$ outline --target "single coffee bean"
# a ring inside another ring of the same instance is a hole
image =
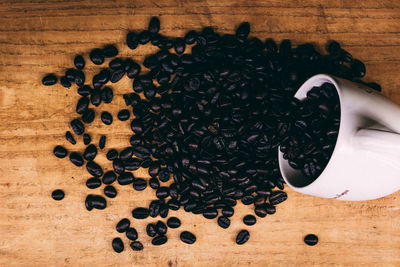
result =
[[[102,55],[107,58],[114,57],[118,55],[118,50],[115,46],[111,45],[109,45],[105,46],[102,50]]]
[[[246,215],[243,219],[244,224],[245,224],[250,226],[255,224],[256,222],[256,217],[255,217],[252,215]]]
[[[141,163],[139,159],[135,158],[129,158],[122,161],[125,168],[125,170],[133,171],[139,169]]]
[[[100,138],[99,143],[99,147],[100,149],[104,149],[106,142],[106,136],[102,135]]]
[[[71,68],[67,70],[66,69],[65,76],[69,82],[75,82],[76,74],[77,70],[75,69]]]
[[[92,176],[97,177],[101,177],[103,175],[103,171],[101,167],[96,163],[93,161],[89,161],[88,163],[87,161],[86,168],[87,170]]]
[[[57,82],[57,77],[53,74],[49,74],[45,76],[42,80],[42,84],[46,86],[50,86],[56,84]]]
[[[122,79],[125,74],[125,70],[121,68],[120,69],[116,69],[111,75],[110,80],[112,83],[116,83]]]
[[[100,65],[104,63],[104,58],[103,51],[100,49],[95,49],[91,51],[89,56],[92,62],[97,65]]]
[[[126,232],[126,231],[130,226],[130,220],[126,218],[121,219],[119,222],[118,222],[116,226],[116,230],[120,233]]]
[[[70,125],[75,134],[80,135],[82,135],[84,132],[85,128],[82,122],[78,119],[75,119],[71,121]]]
[[[149,215],[149,210],[145,208],[139,207],[140,208],[135,208],[132,212],[132,217],[136,218],[137,219],[144,219],[148,217]]]
[[[119,69],[122,67],[124,67],[124,63],[121,58],[116,58],[112,60],[109,63],[109,67],[114,70]]]
[[[112,116],[109,112],[105,111],[104,110],[101,114],[101,119],[103,123],[107,125],[111,125],[113,120]]]
[[[78,69],[75,73],[75,78],[74,82],[78,85],[76,86],[83,86],[85,81],[85,76],[83,72],[79,70]]]
[[[144,249],[142,248],[144,248],[142,243],[139,241],[134,241],[130,243],[130,245],[131,249],[135,251],[140,251]]]
[[[157,178],[152,178],[149,180],[149,184],[151,188],[156,190],[157,189],[160,187],[160,184]]]
[[[93,122],[93,121],[95,117],[95,113],[93,109],[87,109],[82,115],[82,120],[83,122],[88,124],[92,122]]]
[[[203,215],[205,218],[210,219],[216,218],[218,215],[218,211],[214,208],[208,208],[204,211]]]
[[[166,198],[166,196],[167,198],[169,194],[169,190],[168,187],[160,187],[156,190],[156,194],[157,198],[162,199]]]
[[[137,34],[133,32],[129,32],[127,35],[126,40],[126,42],[129,48],[133,50],[134,49],[136,49],[138,45]]]
[[[240,24],[236,31],[236,37],[239,39],[246,39],[248,37],[250,30],[250,24],[247,22],[242,22],[244,23]]]
[[[74,59],[74,64],[77,69],[81,70],[83,69],[85,65],[85,61],[83,57],[81,55],[77,55]]]
[[[155,34],[159,32],[160,28],[160,22],[158,18],[156,17],[152,17],[149,23],[148,30],[150,33]]]
[[[316,235],[312,234],[309,234],[304,237],[304,241],[307,245],[312,246],[316,245],[318,242],[318,237]]]
[[[193,234],[187,231],[183,231],[180,235],[180,237],[181,241],[188,244],[192,244],[195,243],[196,239],[196,236]]]
[[[107,197],[111,198],[115,198],[117,194],[117,192],[114,186],[110,185],[106,186],[104,189],[104,193]]]
[[[92,200],[93,195],[87,195],[86,199],[85,200],[85,206],[88,211],[91,211],[93,208],[91,200]]]
[[[287,199],[287,195],[286,192],[280,191],[273,191],[269,197],[269,200],[272,205],[276,205],[286,200]]]
[[[107,152],[106,157],[107,159],[111,161],[112,161],[118,157],[118,153],[117,150],[113,149],[111,149]]]
[[[133,184],[133,188],[137,191],[143,191],[147,186],[147,181],[141,178],[136,178],[135,180],[134,178]]]
[[[162,221],[158,221],[156,224],[156,230],[159,235],[165,235],[167,232],[167,226]]]
[[[60,77],[60,82],[63,87],[67,88],[71,87],[72,84],[71,83],[66,77],[67,76],[64,76]]]
[[[59,145],[55,147],[53,151],[54,155],[59,158],[65,158],[67,156],[68,152],[65,148]]]
[[[234,212],[234,210],[230,207],[224,207],[222,210],[222,215],[226,217],[230,217],[233,216]]]
[[[150,32],[146,30],[142,31],[138,34],[137,39],[139,43],[143,45],[148,43],[150,40],[150,36],[151,38]]]
[[[174,44],[174,48],[176,53],[179,54],[183,54],[185,50],[186,45],[185,44],[184,40],[181,38],[177,38],[176,40],[175,38]]]
[[[97,195],[92,195],[90,198],[90,204],[93,208],[102,210],[106,208],[106,201],[104,197]]]
[[[65,195],[63,191],[59,189],[55,190],[52,193],[52,198],[55,200],[61,200],[63,199]]]
[[[87,146],[83,154],[84,159],[88,161],[93,161],[95,158],[97,154],[97,149],[95,145],[91,144]]]
[[[91,178],[90,178],[86,181],[86,185],[89,189],[93,189],[97,188],[101,186],[101,180],[99,178],[93,177]]]
[[[103,102],[109,104],[107,103],[111,103],[113,99],[113,90],[109,87],[105,87],[101,90],[100,95],[100,97]]]
[[[150,223],[150,224],[147,225],[146,230],[147,235],[151,237],[155,237],[157,234],[156,227],[155,225]]]
[[[246,230],[241,230],[238,234],[236,238],[236,243],[239,245],[241,245],[245,243],[249,240],[250,235],[248,231]]]
[[[68,131],[65,133],[65,136],[66,140],[70,142],[70,143],[74,145],[76,144],[76,140],[75,139],[71,133],[72,132]]]
[[[123,172],[123,169],[122,171],[118,178],[118,183],[121,185],[127,185],[133,183],[134,179],[134,177],[132,173],[128,172]],[[115,162],[119,159],[117,159],[113,161]],[[118,173],[116,169],[114,168],[117,173]]]
[[[126,237],[129,239],[133,241],[137,239],[138,238],[138,234],[135,228],[131,227],[127,229],[126,232]]]
[[[168,205],[164,204],[161,204],[160,207],[160,217],[162,218],[166,218],[168,216],[169,210]]]
[[[118,119],[121,121],[125,121],[129,119],[130,115],[130,113],[128,109],[122,109],[124,110],[120,110],[117,115]]]
[[[133,154],[133,150],[132,147],[128,147],[124,149],[120,152],[119,157],[121,158],[119,159],[125,160],[131,158]]]
[[[124,245],[121,239],[117,237],[112,240],[112,246],[115,252],[120,253],[124,250]]]
[[[79,153],[75,152],[71,152],[69,157],[71,162],[75,165],[79,167],[83,165],[84,163],[84,161],[82,157]]]
[[[261,218],[265,217],[268,213],[267,212],[267,208],[265,204],[264,205],[256,206],[254,210],[256,215]]]
[[[83,139],[84,145],[89,145],[91,141],[91,136],[90,135],[85,133],[83,136]]]
[[[108,171],[103,175],[102,182],[105,184],[109,185],[113,183],[117,178],[116,174],[112,171]]]
[[[225,229],[229,227],[230,225],[230,220],[229,218],[224,216],[220,216],[218,219],[218,225],[223,228]]]
[[[166,243],[168,239],[167,238],[166,236],[158,236],[152,239],[152,244],[155,245],[162,245]]]
[[[92,91],[90,97],[90,101],[93,105],[97,107],[98,106],[100,105],[102,100],[101,97],[101,93],[100,89],[96,88],[93,90]]]
[[[181,222],[178,218],[174,217],[170,217],[167,221],[167,226],[171,228],[179,228],[181,226]]]

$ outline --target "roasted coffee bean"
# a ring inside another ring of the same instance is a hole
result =
[[[270,193],[269,200],[270,204],[275,205],[276,205],[286,200],[287,199],[287,195],[286,192],[280,191],[274,191]]]
[[[49,74],[45,76],[42,80],[42,84],[46,86],[50,86],[56,84],[57,82],[57,77],[53,74]]]
[[[150,36],[151,38],[150,32],[146,30],[143,31],[142,31],[137,35],[137,39],[139,43],[143,45],[148,43],[150,40]]]
[[[117,178],[116,174],[112,171],[107,171],[103,176],[102,181],[103,183],[108,185],[113,183]]]
[[[136,218],[137,219],[144,219],[148,217],[149,215],[149,210],[145,208],[139,207],[140,208],[135,208],[132,212],[132,217]]]
[[[155,34],[159,32],[160,28],[160,22],[158,18],[159,17],[152,17],[149,23],[148,30],[150,33]]]
[[[82,115],[82,120],[83,122],[88,124],[92,122],[93,122],[93,121],[95,117],[95,113],[93,109],[87,109]]]
[[[192,30],[188,32],[187,32],[185,36],[184,35],[184,40],[186,44],[192,44],[196,41],[197,37],[198,36],[196,31]]]
[[[140,65],[137,63],[133,61],[130,64],[128,69],[126,69],[126,73],[129,78],[132,79],[136,77],[140,73],[141,69]]]
[[[95,145],[91,144],[87,146],[83,154],[84,159],[88,161],[93,161],[95,158],[97,154],[97,149]]]
[[[109,45],[105,46],[102,50],[102,55],[107,58],[114,57],[118,55],[118,49],[113,45]]]
[[[230,217],[233,216],[234,212],[234,210],[230,207],[224,207],[222,210],[222,215],[226,217]]]
[[[65,148],[59,145],[55,147],[53,151],[54,155],[59,158],[65,158],[67,156],[68,152]]]
[[[256,215],[261,218],[265,217],[267,214],[267,209],[266,204],[262,204],[264,205],[256,206],[254,210]]]
[[[152,244],[155,245],[162,245],[166,243],[168,239],[167,238],[166,236],[158,236],[152,239]]]
[[[216,218],[218,215],[218,211],[214,208],[208,208],[204,211],[203,215],[205,218],[210,219]]]
[[[74,69],[70,68],[72,69],[68,69],[65,73],[65,77],[66,77],[68,81],[73,82],[75,82],[76,72],[78,70]]]
[[[121,160],[117,158],[118,159],[113,160],[113,165],[114,171],[118,174],[123,174],[125,168],[122,161]],[[119,178],[118,180],[122,186],[123,185],[123,181],[126,181],[127,177],[126,176],[128,175],[124,174],[122,178],[121,176],[121,183]],[[133,175],[131,180],[129,179],[131,184],[133,181]]]
[[[85,206],[88,211],[91,211],[93,208],[91,200],[92,200],[93,195],[87,195],[86,199],[85,200]]]
[[[149,206],[149,216],[154,218],[159,215],[160,211],[161,204],[160,201],[156,200],[155,200],[151,201],[151,202]]]
[[[250,30],[250,24],[247,22],[242,22],[244,23],[240,24],[236,31],[236,37],[239,39],[246,39],[248,37]]]
[[[241,245],[245,243],[249,240],[250,235],[248,231],[246,230],[241,230],[238,234],[236,238],[236,243],[239,245]]]
[[[312,246],[316,245],[318,242],[318,237],[316,235],[312,234],[309,234],[304,237],[304,241],[307,245]]]
[[[127,45],[131,50],[136,49],[138,45],[137,34],[133,32],[129,32],[127,35],[126,40]]]
[[[84,132],[85,128],[82,122],[78,119],[75,119],[71,121],[70,125],[75,134],[80,135],[82,135]]]
[[[135,180],[134,178],[133,184],[133,188],[137,191],[143,191],[147,186],[147,181],[141,178],[136,178]]]
[[[122,59],[120,58],[116,58],[112,60],[109,63],[109,67],[114,70],[121,69],[119,68],[124,68],[124,63]]]
[[[160,187],[156,190],[156,194],[157,198],[162,199],[163,199],[169,196],[169,191],[168,187]]]
[[[128,109],[122,109],[124,110],[120,110],[117,115],[118,119],[121,121],[125,121],[129,119],[130,115],[130,113]]]
[[[107,205],[106,206],[106,201],[104,197],[97,195],[90,195],[89,200],[89,206],[96,209],[101,209],[99,210],[105,209]]]
[[[66,131],[65,136],[66,140],[70,142],[71,144],[75,145],[76,143],[76,141],[74,137],[73,136],[70,131]]]
[[[112,115],[108,112],[107,111],[103,111],[101,114],[101,119],[103,123],[107,125],[111,125],[113,120],[113,119]]]
[[[101,90],[100,94],[101,100],[105,103],[111,103],[113,99],[113,90],[109,87],[105,87]]]
[[[246,215],[243,219],[244,224],[245,224],[250,226],[255,224],[256,222],[256,217],[255,217],[252,215]]]
[[[160,213],[159,211],[160,217],[165,218],[168,216],[169,210],[168,205],[164,204],[161,204],[160,207]]]
[[[106,136],[102,135],[99,140],[99,148],[102,149],[105,147],[106,141]]]
[[[160,186],[160,184],[157,178],[151,178],[149,181],[149,186],[153,189],[158,189]]]
[[[103,51],[100,49],[95,49],[91,51],[89,56],[92,62],[97,65],[100,65],[104,63],[104,58]]]
[[[80,55],[77,55],[74,59],[74,64],[77,69],[82,70],[84,68],[85,64],[84,58]]]
[[[117,237],[112,240],[112,246],[115,252],[120,253],[124,250],[124,245],[121,239]]]
[[[182,233],[181,231],[180,237],[181,241],[188,244],[192,244],[195,243],[196,239],[196,236],[193,234],[187,231],[183,231]]]
[[[109,185],[104,188],[104,193],[107,197],[111,198],[115,198],[117,194],[117,192],[114,186]]]
[[[85,81],[85,76],[83,72],[79,70],[77,70],[75,74],[75,78],[74,82],[78,85],[76,86],[83,86]]]
[[[83,165],[84,163],[84,161],[82,157],[79,153],[75,152],[71,152],[69,157],[71,162],[75,165],[79,167]]]
[[[119,155],[122,160],[125,160],[131,158],[133,154],[133,151],[131,147],[126,147],[128,148],[123,149],[120,153]]]
[[[130,226],[130,220],[126,218],[121,219],[119,222],[118,222],[116,226],[116,230],[120,233],[126,232],[127,230]]]
[[[167,226],[171,228],[179,228],[181,226],[181,222],[178,218],[174,217],[170,217],[167,221]]]
[[[229,227],[230,225],[230,220],[229,218],[224,216],[220,216],[218,219],[218,225],[223,228],[225,229]]]
[[[62,190],[58,189],[56,191],[55,189],[52,193],[52,198],[55,200],[62,200],[64,198],[65,194]]]
[[[134,241],[130,243],[130,245],[131,249],[135,251],[140,251],[144,249],[142,248],[144,248],[142,243],[139,241]]]
[[[123,160],[123,163],[125,170],[133,171],[139,169],[139,168],[141,164],[140,160],[136,158],[130,158]]]
[[[90,135],[85,133],[83,136],[83,139],[84,145],[89,145],[91,141],[91,136]]]
[[[150,223],[150,224],[147,225],[146,230],[147,235],[151,237],[155,237],[157,234],[156,227],[155,225]]]
[[[72,84],[71,83],[66,77],[67,76],[64,76],[60,77],[60,82],[63,87],[67,88],[71,87]]]
[[[131,227],[127,229],[126,232],[126,237],[129,239],[133,241],[137,239],[138,238],[138,234],[135,228]]]
[[[103,171],[101,167],[96,163],[92,161],[88,161],[90,162],[87,162],[86,167],[87,170],[92,176],[97,177],[101,177],[103,175]]]
[[[181,38],[176,38],[174,42],[174,48],[176,53],[179,54],[183,54],[185,50],[185,41]]]
[[[107,159],[111,161],[112,161],[117,158],[118,158],[118,154],[117,150],[113,149],[111,149],[107,152],[106,157]]]
[[[156,224],[156,230],[157,234],[161,235],[165,235],[167,232],[167,226],[162,221],[158,221]]]
[[[144,168],[149,168],[153,162],[151,158],[147,157],[149,158],[145,158],[141,161],[140,166]],[[132,138],[131,140],[131,145],[132,143]]]
[[[86,185],[89,189],[93,189],[97,188],[101,186],[101,180],[99,178],[93,177],[91,178],[90,178],[86,181]]]
[[[90,96],[90,100],[93,105],[97,107],[98,106],[101,104],[101,93],[100,89],[97,88],[92,91]]]
[[[175,199],[170,199],[167,203],[168,208],[171,210],[179,210],[180,206],[178,201]]]
[[[149,169],[149,175],[152,177],[156,177],[158,174],[160,170],[160,166],[155,164],[154,164],[150,166]]]
[[[121,69],[116,69],[111,75],[110,80],[112,83],[116,83],[122,79],[126,72],[125,71],[123,68],[119,68]]]
[[[93,89],[88,85],[84,85],[81,87],[79,87],[77,91],[79,95],[84,96],[89,96],[91,93]]]

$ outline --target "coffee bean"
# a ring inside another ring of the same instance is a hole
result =
[[[100,65],[104,63],[104,58],[103,51],[101,49],[97,49],[97,48],[93,50],[92,50],[89,55],[92,62],[97,65]]]
[[[78,69],[75,73],[75,78],[74,82],[78,85],[76,86],[83,86],[83,85],[85,81],[85,76],[83,72],[79,70]]]
[[[111,125],[113,120],[112,116],[109,112],[105,111],[104,110],[101,114],[101,119],[103,123],[107,125]]]
[[[196,40],[197,36],[197,32],[193,30],[192,30],[188,32],[187,32],[184,38],[184,39],[187,45],[188,44],[193,44]]]
[[[140,73],[141,69],[140,65],[137,63],[133,61],[131,61],[128,69],[126,69],[126,73],[128,77],[128,78],[132,79],[136,77]]]
[[[234,212],[234,210],[230,207],[224,207],[222,210],[222,215],[226,217],[230,217],[233,216]]]
[[[55,190],[52,193],[52,198],[55,200],[61,200],[63,199],[65,195],[63,191],[59,189]]]
[[[116,69],[111,75],[110,80],[112,83],[116,83],[122,79],[125,74],[125,70],[121,68],[122,69]]]
[[[97,195],[88,195],[85,202],[86,207],[89,211],[94,208],[96,209],[100,209],[101,210],[106,208],[106,201],[104,197]]]
[[[93,109],[87,109],[82,115],[82,120],[83,122],[88,124],[92,122],[93,122],[93,121],[95,117],[95,113]]]
[[[114,57],[118,55],[118,50],[115,46],[111,45],[109,45],[105,46],[102,50],[102,55],[107,58]]]
[[[250,235],[248,231],[246,230],[241,230],[238,234],[236,238],[236,243],[239,245],[241,245],[245,243],[249,240]]]
[[[156,224],[156,228],[157,234],[161,235],[165,235],[167,232],[167,226],[162,221],[158,221]]]
[[[188,244],[192,244],[195,243],[196,239],[196,236],[193,234],[187,231],[183,231],[182,233],[181,231],[180,237],[181,241]]]
[[[45,76],[42,80],[42,84],[46,86],[48,86],[53,85],[57,83],[57,77],[53,74],[49,74]]]
[[[124,250],[124,245],[121,239],[117,237],[112,240],[112,246],[115,252],[120,253]]]
[[[148,30],[150,33],[155,34],[159,32],[160,28],[160,22],[158,18],[156,17],[152,17],[149,23]]]
[[[309,234],[304,237],[304,241],[307,245],[312,246],[316,245],[318,242],[318,237],[316,235],[312,234]]]
[[[269,197],[269,200],[272,205],[276,205],[286,200],[287,199],[287,195],[286,192],[280,191],[273,191]]]
[[[133,184],[133,188],[137,191],[143,191],[147,186],[147,181],[141,178],[136,178],[135,180],[134,178]]]
[[[147,225],[146,230],[147,235],[151,237],[155,237],[157,234],[156,227],[155,225],[150,223],[150,224]]]
[[[256,206],[254,210],[256,215],[261,218],[265,217],[267,214],[267,209],[265,204],[258,206]]]
[[[123,172],[123,169],[122,171],[118,178],[118,183],[121,185],[127,185],[133,183],[134,179],[134,177],[132,173],[128,172]],[[118,173],[119,170],[115,168],[113,169]],[[113,161],[115,162],[119,159],[117,159]]]
[[[91,92],[90,99],[91,103],[95,106],[96,106],[96,107],[100,105],[101,101],[101,91],[97,88],[95,89]]]
[[[174,217],[170,217],[167,221],[167,226],[171,228],[179,228],[181,226],[181,222],[178,218]]]
[[[155,245],[162,245],[166,243],[168,239],[167,238],[166,236],[158,236],[152,239],[152,244]]]
[[[122,109],[124,110],[120,110],[117,115],[118,119],[121,121],[125,121],[129,119],[130,115],[130,113],[128,109]]]
[[[137,219],[144,219],[148,217],[149,215],[149,210],[145,208],[139,207],[140,208],[135,208],[132,212],[132,217],[136,218]]]
[[[78,119],[75,119],[71,121],[70,125],[75,134],[80,135],[82,135],[84,132],[85,128],[82,122]]]
[[[256,218],[252,215],[246,215],[243,219],[244,224],[248,225],[250,226],[255,224],[256,222]]]
[[[152,189],[158,189],[160,186],[160,184],[157,178],[152,178],[149,180],[149,184]]]
[[[137,239],[138,238],[138,234],[135,228],[131,227],[127,229],[126,232],[126,237],[129,239],[133,241]]]
[[[70,142],[70,143],[74,145],[76,144],[76,140],[75,139],[71,133],[72,132],[68,131],[65,133],[65,136],[66,140]]]
[[[117,150],[113,149],[111,149],[107,152],[106,157],[107,159],[111,161],[112,161],[118,157],[118,153]]]
[[[138,45],[137,34],[133,32],[129,32],[127,35],[126,40],[126,42],[129,48],[133,50],[134,49],[136,49]]]
[[[150,36],[151,38],[150,32],[146,30],[143,31],[142,31],[137,35],[137,39],[139,43],[143,45],[148,43],[150,40]]]
[[[225,229],[229,227],[230,225],[230,220],[229,218],[224,216],[220,216],[218,219],[218,225],[223,228]]]
[[[160,187],[156,190],[156,194],[157,198],[162,199],[163,199],[169,196],[169,191],[168,187]]]
[[[83,141],[85,146],[86,145],[90,144],[91,140],[91,136],[90,135],[85,133],[83,136]]]
[[[67,88],[71,87],[72,84],[71,83],[66,77],[67,76],[64,76],[60,77],[60,82],[63,87]]]
[[[161,218],[166,218],[168,216],[169,210],[168,205],[164,204],[161,204],[160,207],[160,211],[159,213]]]
[[[91,144],[87,146],[83,154],[84,159],[88,161],[93,161],[95,158],[97,154],[97,149],[95,145]]]
[[[85,64],[84,58],[80,55],[77,55],[74,59],[74,64],[77,69],[82,70],[84,68]]]
[[[106,140],[106,136],[102,135],[99,140],[99,148],[102,149],[105,147]]]
[[[71,152],[69,157],[71,162],[75,165],[79,167],[83,165],[84,163],[84,161],[82,157],[79,153],[75,152]]]
[[[59,145],[55,147],[53,151],[54,155],[59,158],[65,158],[67,156],[68,152],[65,148]]]
[[[93,177],[91,178],[90,178],[86,181],[86,185],[89,189],[93,189],[97,188],[101,186],[101,180],[99,178]]]
[[[133,171],[139,169],[141,163],[139,159],[135,158],[130,158],[123,160],[123,164],[125,168],[125,170]]]
[[[236,37],[239,39],[246,39],[248,37],[250,30],[250,26],[248,22],[242,22],[244,23],[240,24],[236,31]]]
[[[185,50],[185,41],[181,38],[177,38],[176,40],[175,38],[174,44],[174,48],[176,53],[179,54],[183,54]]]
[[[90,162],[87,162],[86,167],[87,170],[92,176],[97,177],[101,177],[103,175],[103,171],[101,167],[96,163],[92,161],[88,161]]]
[[[101,90],[100,95],[100,97],[103,102],[106,103],[111,103],[113,99],[113,90],[109,87],[105,87]]]
[[[116,174],[112,171],[107,171],[103,176],[102,181],[103,183],[108,185],[113,183],[117,178]]]
[[[130,245],[131,249],[135,251],[140,251],[144,249],[142,248],[144,248],[142,243],[139,241],[134,241],[130,243]]]
[[[111,198],[115,198],[117,194],[117,192],[114,186],[109,185],[104,188],[104,193],[107,197]]]
[[[210,219],[216,218],[218,215],[218,211],[216,209],[212,208],[208,208],[204,211],[203,215],[205,218]]]
[[[130,226],[130,220],[126,218],[121,219],[119,222],[118,222],[116,226],[116,230],[120,233],[126,232],[127,230]]]

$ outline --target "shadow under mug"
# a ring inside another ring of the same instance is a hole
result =
[[[278,150],[278,158],[281,173],[285,181],[293,190],[305,194],[326,198],[357,201],[374,199],[382,197],[400,190],[400,107],[384,96],[370,88],[347,80],[324,74],[319,74],[308,79],[298,90],[295,97],[301,100],[305,98],[308,91],[325,83],[330,83],[335,86],[340,100],[340,125],[336,144],[329,162],[319,177],[311,181],[302,174],[300,170],[293,169],[283,157],[283,153]]]

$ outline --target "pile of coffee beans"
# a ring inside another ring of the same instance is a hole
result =
[[[75,68],[67,69],[64,76],[58,78],[53,74],[46,75],[41,82],[45,85],[54,85],[59,80],[62,86],[69,87],[76,83],[78,93],[81,97],[76,106],[77,116],[71,120],[70,126],[75,136],[67,130],[66,137],[71,144],[76,144],[75,138],[82,135],[86,150],[69,152],[62,146],[54,147],[54,156],[64,159],[67,155],[75,166],[85,166],[91,177],[85,183],[90,190],[105,184],[104,195],[109,198],[117,197],[116,182],[121,186],[132,185],[134,190],[141,191],[149,185],[155,192],[155,199],[146,207],[135,207],[132,212],[132,217],[139,220],[158,217],[167,218],[170,210],[183,209],[194,214],[200,214],[208,219],[216,219],[221,228],[229,228],[235,205],[239,202],[245,205],[252,205],[256,216],[263,217],[276,212],[276,205],[288,199],[278,165],[277,154],[279,145],[294,167],[302,170],[309,177],[314,178],[323,170],[333,148],[338,122],[337,100],[327,85],[312,90],[306,100],[301,101],[294,99],[294,94],[300,85],[313,75],[323,72],[356,81],[365,75],[364,63],[355,59],[334,40],[327,45],[328,54],[320,54],[310,42],[293,47],[290,40],[284,40],[278,45],[273,39],[261,40],[255,37],[249,37],[250,27],[248,22],[241,23],[234,34],[220,34],[211,27],[206,27],[199,31],[190,30],[182,37],[168,37],[159,33],[160,21],[155,17],[150,20],[148,29],[138,32],[129,32],[126,37],[126,44],[132,51],[142,45],[150,44],[159,48],[156,53],[148,55],[141,64],[130,58],[117,57],[119,52],[116,46],[109,45],[93,49],[89,56],[91,63],[104,67],[88,82],[84,72],[87,63],[81,55],[77,55],[74,60]],[[98,115],[106,126],[112,124],[114,119],[110,113],[96,109],[103,103],[111,103],[115,97],[111,86],[126,76],[132,80],[132,91],[122,95],[126,105],[118,113],[117,120],[129,122],[132,133],[129,146],[120,150],[110,149],[104,152],[108,160],[112,161],[113,169],[105,171],[95,162],[96,156],[106,148],[106,135],[101,136],[97,148],[86,129]],[[181,224],[179,218],[169,217],[166,222],[158,221],[147,224],[146,233],[153,238],[152,245],[161,245],[167,242],[167,228],[180,228]],[[143,250],[143,244],[139,241],[136,229],[131,226],[129,219],[123,218],[115,228],[120,233],[125,233],[133,250]],[[107,202],[103,196],[88,194],[84,204],[88,210],[106,208]],[[196,243],[196,235],[187,231],[182,231],[179,239],[188,244]],[[250,234],[247,230],[241,230],[236,236],[236,243],[241,245],[249,240]],[[150,179],[136,178],[131,172],[141,168],[148,169]],[[124,251],[124,242],[118,237],[112,240],[112,246],[116,252]],[[256,218],[249,214],[242,220],[248,226],[256,224]],[[61,199],[63,195],[58,190],[53,193],[54,199]],[[107,58],[112,58],[107,67],[103,66]],[[318,128],[317,123],[326,123],[326,127]],[[380,89],[377,84],[369,84],[373,88]],[[309,125],[312,134],[305,128]],[[315,136],[323,139],[314,140]]]

